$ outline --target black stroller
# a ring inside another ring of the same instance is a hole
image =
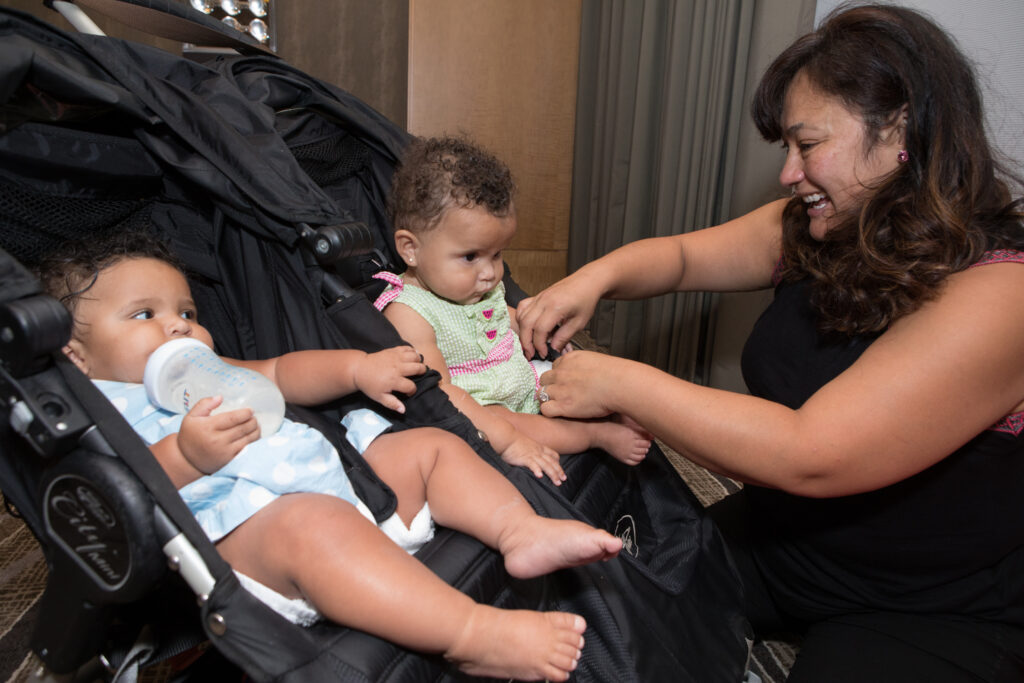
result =
[[[259,359],[303,348],[383,348],[401,343],[396,331],[369,303],[380,287],[372,274],[397,268],[383,207],[391,173],[409,136],[354,97],[264,54],[217,22],[173,2],[131,0],[147,12],[155,8],[221,36],[246,54],[200,64],[145,46],[104,37],[67,34],[24,14],[0,8],[0,487],[42,545],[51,570],[31,648],[54,674],[70,673],[101,656],[116,680],[132,680],[140,667],[207,642],[214,646],[177,680],[221,680],[225,669],[258,681],[446,681],[466,678],[439,657],[422,655],[329,622],[302,629],[286,621],[241,588],[145,446],[109,402],[59,351],[71,331],[68,316],[25,270],[61,241],[129,229],[149,229],[167,242],[190,270],[198,306],[223,355]],[[749,649],[733,569],[717,533],[665,458],[656,449],[635,469],[595,452],[564,458],[568,481],[559,489],[501,461],[470,422],[452,407],[432,372],[422,378],[396,428],[431,425],[455,432],[511,480],[542,515],[584,520],[620,535],[627,545],[620,558],[527,581],[510,579],[497,555],[465,535],[443,529],[416,556],[440,576],[478,601],[502,607],[575,611],[588,619],[587,645],[574,681],[740,681]],[[292,408],[292,416],[320,428],[335,444],[357,491],[380,520],[394,511],[394,497],[343,438],[337,417],[366,400],[351,397],[313,411]],[[510,297],[524,296],[509,278]]]

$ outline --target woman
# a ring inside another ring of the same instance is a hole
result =
[[[694,461],[747,484],[743,492],[712,509],[733,549],[744,580],[750,619],[759,635],[788,630],[804,634],[790,681],[911,681],[1024,680],[1024,520],[1017,490],[1024,477],[1024,233],[1021,211],[985,137],[980,97],[971,67],[943,31],[914,11],[886,6],[864,6],[837,11],[817,31],[798,40],[769,67],[754,98],[753,117],[766,140],[782,140],[787,152],[779,180],[793,195],[713,229],[626,244],[519,306],[521,333],[526,352],[558,348],[587,322],[600,298],[636,299],[670,291],[755,289],[775,285],[775,299],[758,321],[744,350],[743,369],[751,397],[694,385],[639,363],[583,351],[564,355],[541,380],[550,399],[541,407],[545,415],[586,418],[621,412]]]

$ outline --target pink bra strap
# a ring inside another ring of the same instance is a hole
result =
[[[1024,431],[1024,412],[1011,413],[990,428],[991,430],[1009,433],[1018,436]]]
[[[1024,263],[1024,252],[1010,249],[998,249],[985,252],[980,259],[969,267],[974,267],[996,263],[1005,262]]]

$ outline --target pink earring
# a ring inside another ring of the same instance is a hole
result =
[[[906,149],[901,149],[897,155],[897,159],[899,163],[906,163],[909,159],[909,154]]]

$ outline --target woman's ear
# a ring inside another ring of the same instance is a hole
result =
[[[414,267],[417,265],[417,254],[420,243],[416,235],[410,231],[405,229],[400,229],[395,231],[395,240],[396,250],[407,266]]]
[[[62,349],[63,352],[81,372],[87,376],[89,375],[89,369],[85,357],[84,348],[79,340],[72,338]]]

